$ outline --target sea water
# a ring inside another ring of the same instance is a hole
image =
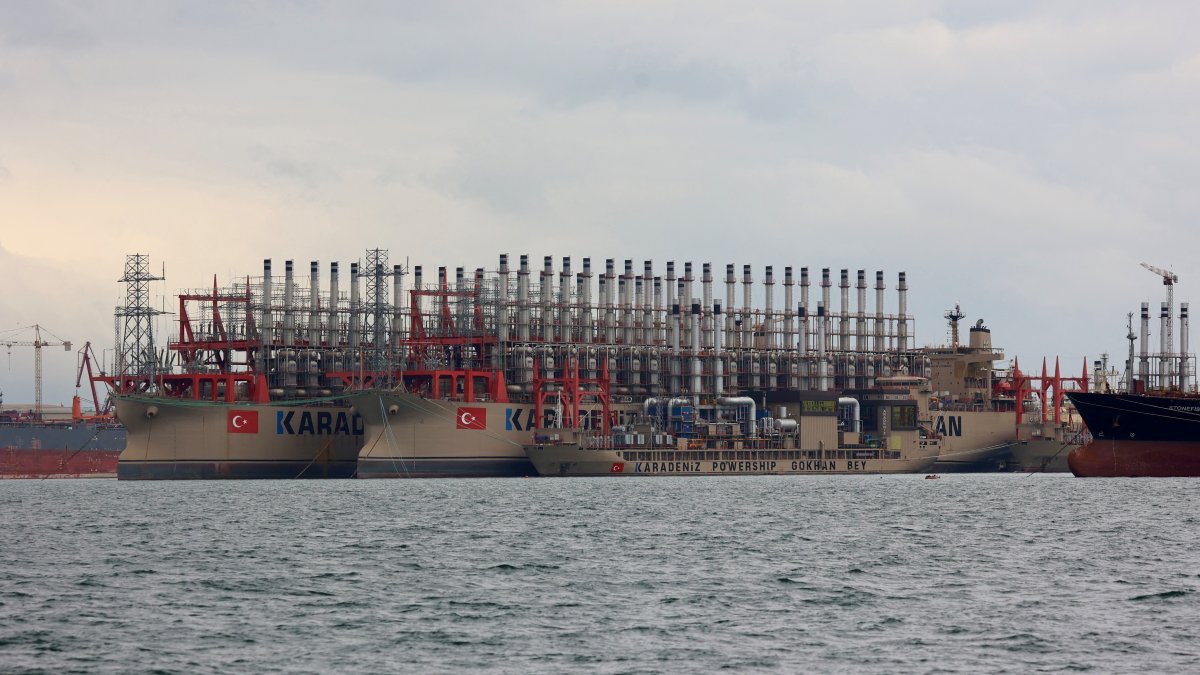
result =
[[[1197,542],[1200,481],[1181,479],[1078,479],[1061,475],[876,476],[222,482],[0,481],[0,672],[338,672],[687,673],[716,671],[867,672],[1200,671],[1200,546]]]

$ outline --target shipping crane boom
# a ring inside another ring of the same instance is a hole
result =
[[[1179,279],[1178,275],[1170,271],[1142,262],[1142,267],[1162,277],[1163,285],[1167,287],[1167,306],[1166,329],[1162,337],[1163,344],[1161,351],[1165,354],[1174,349],[1173,326],[1173,315],[1174,311],[1173,292],[1174,285]]]

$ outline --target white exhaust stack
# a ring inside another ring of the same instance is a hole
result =
[[[559,341],[564,342],[573,342],[571,299],[571,289],[573,281],[573,276],[571,272],[571,257],[563,256],[562,261],[562,269],[560,273],[559,292]]]
[[[764,318],[763,316],[765,349],[770,350],[775,349],[774,306],[773,308],[774,286],[773,266],[769,265],[765,267],[764,288],[765,301],[764,306]]]
[[[734,264],[726,264],[726,302],[724,308],[727,312],[726,318],[725,331],[726,335],[734,335],[734,323],[736,311],[735,294],[736,296],[736,279],[734,269]]]
[[[355,363],[360,359],[357,351],[361,348],[360,331],[361,311],[359,293],[359,264],[355,262],[351,264],[350,324],[349,345],[351,349],[355,351],[352,358]]]
[[[592,284],[592,280],[591,261],[590,257],[584,257],[583,262],[582,283],[583,293],[581,302],[582,306],[582,316],[581,321],[583,333],[582,337],[582,341],[591,345],[594,334],[594,329],[592,309],[592,298],[591,294]]]
[[[1179,365],[1178,369],[1179,375],[1179,387],[1181,391],[1188,391],[1190,384],[1189,380],[1188,357],[1188,338],[1189,316],[1188,303],[1181,303],[1179,319],[1180,321],[1180,342]]]
[[[260,333],[263,347],[260,351],[261,357],[265,359],[270,351],[270,346],[273,342],[273,314],[271,306],[272,300],[272,266],[271,259],[264,259],[264,266],[262,288],[263,300],[262,313],[260,323]],[[265,361],[263,367],[260,372],[265,371]]]
[[[857,281],[856,334],[856,351],[861,353],[869,351],[867,340],[866,315],[866,286],[865,270],[857,270]]]
[[[610,258],[606,260],[606,270],[601,282],[604,320],[605,344],[612,345],[616,340],[616,322],[614,301],[615,283],[615,260]]]
[[[293,260],[285,260],[285,267],[284,312],[283,331],[283,342],[285,346],[295,346],[294,289],[295,288],[294,279]]]
[[[840,289],[840,309],[838,321],[839,350],[843,352],[850,352],[849,319],[850,314],[849,305],[849,270],[842,268],[840,272],[839,291]]]
[[[510,272],[507,254],[501,254],[499,260],[499,296],[497,304],[497,318],[498,340],[501,345],[501,349],[497,350],[497,354],[504,352],[503,345],[509,341],[509,325],[508,304],[510,277]]]
[[[1160,312],[1160,358],[1158,359],[1159,375],[1159,386],[1165,389],[1169,385],[1168,368],[1170,359],[1168,355],[1171,346],[1168,342],[1168,336],[1169,312],[1167,303],[1162,302]]]
[[[310,261],[310,290],[307,340],[311,348],[319,347],[321,339],[320,332],[319,306],[320,300],[319,261]]]
[[[339,306],[339,262],[330,262],[330,290],[328,314],[327,339],[330,346],[336,347],[342,343],[342,339],[338,312]]]
[[[703,300],[701,305],[703,314],[702,319],[702,332],[703,336],[702,345],[705,349],[713,346],[713,320],[710,311],[713,306],[712,295],[712,288],[713,280],[711,262],[704,262],[702,268],[702,290]]]
[[[404,336],[405,330],[403,319],[403,282],[404,270],[402,265],[395,264],[392,271],[393,281],[393,313],[391,346],[400,357],[399,350]]]
[[[530,342],[530,322],[529,277],[531,273],[528,262],[528,255],[522,254],[519,260],[519,266],[517,274],[518,313],[517,324],[518,341],[524,343]]]
[[[875,285],[876,299],[876,312],[874,330],[874,352],[882,353],[888,350],[885,341],[885,330],[884,295],[885,285],[883,279],[883,271],[876,271],[876,281]]]
[[[544,264],[540,279],[540,295],[541,309],[540,316],[542,331],[542,340],[546,343],[554,342],[553,297],[553,274],[552,256],[544,256]]]
[[[1149,339],[1149,305],[1146,301],[1141,304],[1141,323],[1139,367],[1139,374],[1144,386],[1150,386],[1147,381],[1149,373],[1148,343]]]
[[[718,301],[713,307],[714,327],[714,361],[713,365],[714,379],[714,388],[713,395],[719,397],[723,395],[724,379],[724,357],[722,345],[723,331],[722,316],[721,318],[722,309],[721,305]]]
[[[794,287],[793,270],[792,266],[785,266],[784,279],[784,301],[783,332],[782,345],[784,349],[790,351],[794,349],[794,304],[793,291]]]
[[[701,312],[699,303],[693,303],[691,311],[692,338],[691,343],[691,366],[692,374],[691,391],[694,405],[699,405],[699,394],[701,390],[702,374],[702,367],[700,355],[700,335]]]
[[[745,264],[743,267],[743,286],[742,329],[741,346],[745,349],[753,348],[754,344],[753,339],[752,294],[752,282],[751,265]]]

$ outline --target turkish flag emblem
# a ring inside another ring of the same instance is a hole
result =
[[[482,430],[486,429],[486,408],[480,407],[458,407],[457,412],[456,429],[467,429]]]
[[[257,410],[230,410],[227,414],[227,431],[230,433],[258,433],[259,419]]]
[[[610,469],[610,473],[623,473],[625,464],[624,462],[614,462]]]

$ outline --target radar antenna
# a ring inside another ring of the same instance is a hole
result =
[[[966,316],[961,311],[960,304],[956,302],[955,307],[944,314],[945,318],[949,320],[951,332],[951,346],[957,348],[959,345],[959,337],[958,322]]]

